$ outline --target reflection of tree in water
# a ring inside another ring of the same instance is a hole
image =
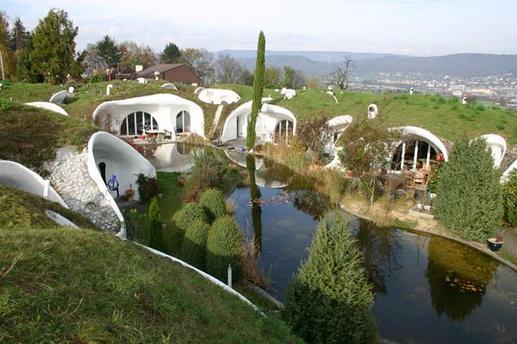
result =
[[[368,275],[369,280],[374,286],[375,292],[387,294],[386,284],[386,280],[394,275],[394,273],[401,269],[402,265],[397,260],[397,252],[400,248],[400,238],[397,231],[387,228],[376,227],[372,222],[360,220],[358,229],[356,234],[356,238],[363,254],[365,265]]]
[[[252,223],[254,231],[254,237],[256,248],[258,253],[260,253],[262,249],[262,227],[261,214],[262,212],[261,208],[260,203],[261,194],[259,189],[256,184],[255,177],[255,157],[250,154],[246,156],[246,165],[248,173],[249,181],[250,195],[251,207],[252,219]]]
[[[264,167],[267,172],[266,176],[271,176],[271,179],[287,184],[288,184],[290,180],[294,173],[291,169],[283,165],[277,163],[269,159],[264,159]]]
[[[467,318],[474,309],[481,304],[487,286],[491,280],[498,265],[497,262],[471,249],[449,240],[431,237],[428,248],[428,265],[426,274],[430,287],[430,292],[434,310],[440,315],[444,314],[452,321],[462,321]]]
[[[298,209],[311,216],[317,221],[323,217],[332,207],[327,196],[324,195],[315,190],[291,190],[286,192],[288,196],[292,201],[294,206]]]

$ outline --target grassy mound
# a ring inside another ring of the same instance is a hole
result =
[[[43,228],[56,226],[55,222],[46,216],[45,210],[51,210],[65,217],[80,227],[94,229],[96,228],[89,220],[69,209],[65,209],[58,204],[46,200],[37,196],[0,185],[0,228],[16,228],[20,227]]]
[[[67,117],[56,113],[35,108],[16,104],[7,104],[0,113],[0,149],[0,159],[16,161],[40,173],[44,173],[43,162],[54,159],[56,149],[66,145],[84,146],[88,141],[89,137],[98,129],[86,121],[71,117]]]
[[[74,230],[59,228],[43,229],[0,229],[0,280],[0,343],[41,343],[46,342],[75,343],[107,342],[126,343],[282,343],[299,342],[291,336],[286,326],[275,318],[266,318],[238,299],[193,272],[167,260],[153,255],[133,244],[103,233],[87,230]]]

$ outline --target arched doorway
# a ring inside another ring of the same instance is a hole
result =
[[[437,162],[443,160],[443,154],[430,143],[421,139],[412,139],[403,142],[398,146],[392,158],[391,169],[394,170],[415,170],[424,166],[428,166]]]
[[[121,136],[136,136],[141,135],[144,131],[149,130],[159,130],[158,124],[155,118],[150,114],[146,112],[141,111],[137,111],[129,114],[124,119],[121,124],[119,132]]]
[[[104,162],[100,162],[98,165],[99,170],[102,178],[105,184],[106,184],[106,163]]]
[[[176,133],[189,133],[191,130],[190,115],[187,111],[183,110],[181,110],[176,116]]]
[[[275,130],[275,143],[284,142],[288,144],[292,138],[294,130],[294,123],[290,120],[282,120],[277,123]]]

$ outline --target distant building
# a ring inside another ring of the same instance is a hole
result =
[[[200,84],[201,80],[199,76],[190,68],[185,64],[156,64],[145,69],[139,72],[134,73],[135,79],[141,77],[148,79],[154,79],[156,78],[167,81],[173,83],[196,84]]]

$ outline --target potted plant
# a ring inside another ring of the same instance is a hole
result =
[[[487,241],[488,246],[491,251],[495,252],[501,249],[502,246],[504,242],[502,237],[500,236],[495,236],[497,237],[488,238]]]

